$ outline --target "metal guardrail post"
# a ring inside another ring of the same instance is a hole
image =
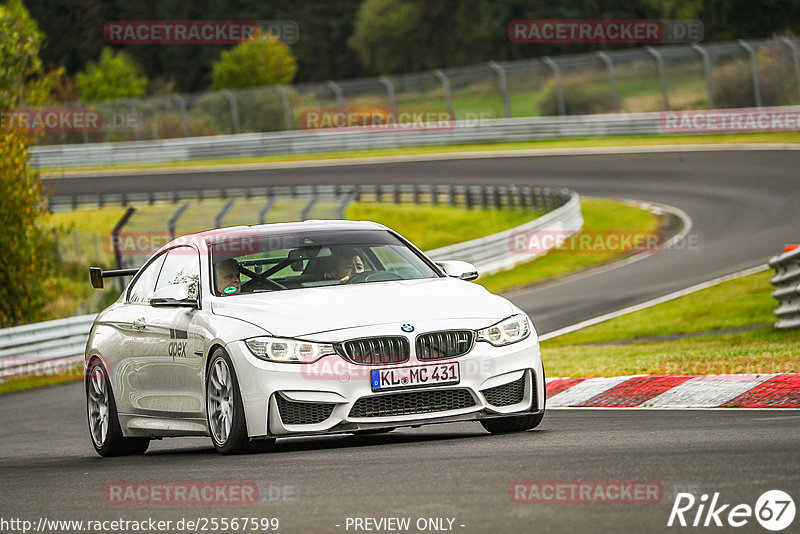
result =
[[[391,112],[395,118],[396,123],[398,119],[398,112],[395,93],[394,87],[392,83],[387,76],[381,76],[377,79],[384,87],[386,91],[387,95],[387,99],[390,107]]]
[[[215,218],[215,228],[222,228],[222,221],[224,217],[229,211],[236,199],[230,198],[225,204],[218,213]]]
[[[174,101],[178,104],[180,110],[184,128],[185,137],[191,137],[190,125],[188,115],[187,107],[186,102],[184,97],[178,94],[172,96]]]
[[[337,108],[339,112],[344,112],[345,108],[343,96],[343,93],[340,86],[335,82],[330,80],[326,82],[326,86],[332,91],[336,99],[337,103]]]
[[[749,55],[750,59],[754,94],[756,107],[762,107],[759,79],[758,77],[756,57],[754,49],[747,43],[741,39],[737,42],[741,47],[745,49]]]
[[[301,212],[300,217],[301,221],[307,220],[310,212],[317,201],[318,195],[317,197],[317,192],[316,185],[312,185],[312,190],[311,194],[312,194],[311,198],[308,203]]]
[[[433,71],[433,75],[440,80],[442,87],[446,107],[449,112],[454,113],[453,103],[452,98],[450,87],[449,79],[445,73],[441,70],[437,69],[438,70]]]
[[[220,93],[228,100],[231,110],[231,114],[233,129],[235,134],[241,133],[241,129],[238,106],[237,101],[235,96],[230,90],[224,90]]]
[[[692,49],[698,53],[701,57],[703,64],[709,102],[709,109],[715,109],[713,90],[713,81],[711,69],[711,64],[709,55],[706,50],[696,43],[691,44]]]
[[[438,201],[436,185],[435,184],[431,184],[430,188],[431,200],[432,205],[438,205]]]
[[[174,240],[176,236],[176,227],[177,223],[180,218],[184,213],[191,203],[185,202],[180,206],[178,207],[171,217],[168,222],[168,231],[170,235],[170,240]]]
[[[497,73],[499,89],[500,91],[503,104],[505,118],[511,118],[511,113],[505,69],[495,61],[488,62],[488,66]]]
[[[798,49],[796,44],[787,37],[783,36],[781,40],[785,45],[789,47],[792,54],[796,83],[797,85],[798,99],[800,99],[800,60],[798,57]]]
[[[357,187],[354,187],[352,191],[346,196],[344,200],[339,206],[337,211],[338,219],[346,219],[346,210],[353,201],[357,199],[358,193]]]
[[[560,117],[566,115],[566,107],[561,77],[560,68],[554,60],[547,56],[542,58],[543,63],[551,69],[555,81],[556,87],[557,104]]]
[[[663,108],[664,112],[670,110],[667,84],[666,80],[664,64],[662,55],[652,47],[646,47],[646,51],[655,59],[657,67],[661,88],[662,92]]]
[[[276,196],[270,196],[265,206],[260,210],[259,215],[259,224],[265,224],[266,222],[267,215],[274,205],[276,201]]]
[[[128,222],[130,218],[136,210],[133,206],[129,206],[123,215],[112,230],[111,235],[116,269],[123,269],[122,256],[119,240],[119,234],[121,230]],[[119,280],[120,291],[124,291],[124,285],[123,280],[121,277]]]
[[[775,275],[770,279],[770,283],[778,288],[770,294],[780,303],[774,313],[778,320],[775,324],[775,328],[782,330],[800,328],[800,247],[769,259],[769,266],[774,269]]]
[[[293,120],[291,104],[288,92],[285,88],[277,84],[274,88],[276,92],[278,92],[281,98],[284,116],[285,128],[287,131],[293,129]]]
[[[596,56],[606,65],[607,69],[612,96],[613,108],[616,113],[620,113],[620,105],[619,98],[614,70],[613,61],[608,55],[601,51],[597,51]]]

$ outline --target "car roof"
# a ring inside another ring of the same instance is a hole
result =
[[[332,220],[307,220],[300,222],[288,222],[253,225],[243,225],[210,230],[181,236],[167,243],[162,249],[167,249],[173,246],[190,242],[211,244],[221,238],[243,232],[251,232],[263,236],[275,236],[293,234],[303,232],[326,231],[373,230],[389,230],[385,225],[370,221]]]

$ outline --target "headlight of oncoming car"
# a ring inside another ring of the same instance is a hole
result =
[[[258,337],[245,340],[246,344],[253,354],[259,358],[270,361],[292,363],[313,363],[324,355],[335,354],[333,345],[290,339],[267,337]]]
[[[477,341],[486,341],[495,346],[501,346],[517,342],[523,340],[529,336],[531,331],[530,322],[526,315],[522,314],[516,314],[494,325],[477,331]]]

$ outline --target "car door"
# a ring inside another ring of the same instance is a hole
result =
[[[114,306],[104,313],[96,334],[110,337],[103,345],[114,348],[110,353],[102,354],[111,375],[118,410],[120,414],[141,413],[149,403],[148,399],[150,367],[153,363],[149,347],[153,340],[146,328],[150,308],[148,301],[154,291],[156,282],[165,258],[165,254],[161,254],[153,258],[142,267],[127,289],[122,303]]]
[[[151,394],[150,408],[167,417],[196,418],[203,417],[204,404],[202,339],[194,320],[199,309],[176,306],[150,306],[146,328],[152,337],[151,360],[158,365],[149,375]],[[156,291],[168,286],[190,282],[200,283],[200,262],[198,250],[190,246],[180,246],[169,250],[155,286]]]

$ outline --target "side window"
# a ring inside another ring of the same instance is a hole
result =
[[[129,290],[127,301],[131,303],[147,303],[155,288],[156,281],[167,254],[162,254],[149,264],[144,270],[140,272]]]
[[[199,281],[199,256],[196,250],[191,247],[184,247],[172,248],[168,253],[159,277],[155,287],[156,290],[169,285],[173,285]]]

